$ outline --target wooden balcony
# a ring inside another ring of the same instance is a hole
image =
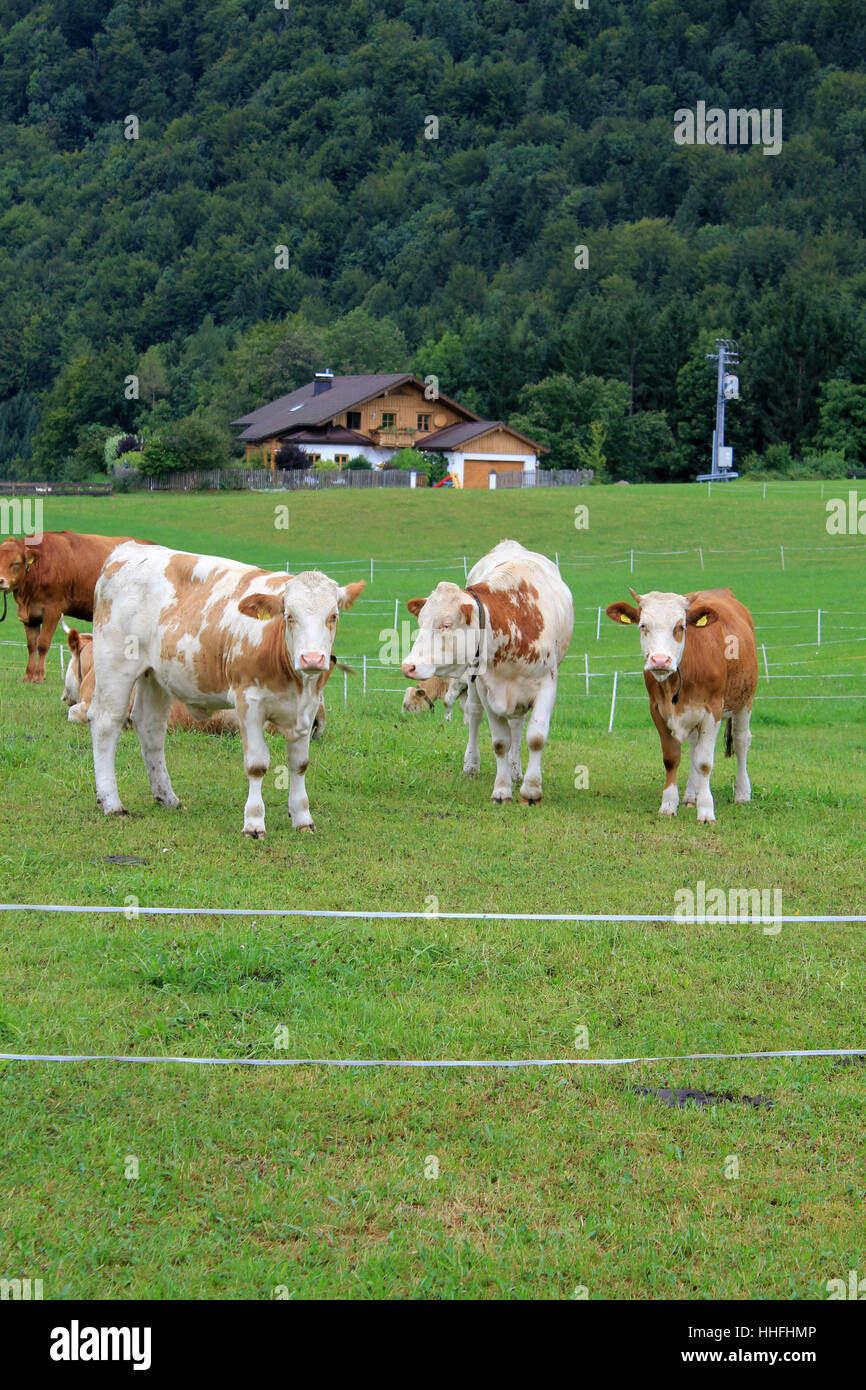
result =
[[[398,427],[383,427],[375,431],[378,444],[382,447],[401,448],[412,447],[418,434],[416,429],[409,427]]]

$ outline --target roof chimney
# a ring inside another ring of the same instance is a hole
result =
[[[333,372],[329,369],[322,371],[317,371],[314,376],[314,396],[317,396],[330,389],[333,381]]]

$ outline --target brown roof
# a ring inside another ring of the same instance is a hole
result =
[[[324,424],[334,417],[406,382],[413,382],[423,390],[425,384],[412,373],[333,376],[331,387],[315,395],[315,383],[311,381],[295,391],[235,420],[233,424],[246,426],[239,437],[242,441],[253,442],[275,436],[297,428]],[[439,397],[473,421],[478,418],[474,412],[444,396]]]
[[[312,444],[317,443],[344,443],[368,447],[375,447],[371,438],[358,431],[343,426],[327,426],[302,428],[296,431],[292,430],[279,436],[280,443]]]
[[[477,420],[469,422],[449,425],[417,441],[414,446],[419,449],[448,450],[459,449],[462,444],[494,429],[503,429],[531,446],[534,452],[550,452],[547,448],[514,429],[502,421]]]

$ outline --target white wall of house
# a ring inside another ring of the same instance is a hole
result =
[[[372,446],[327,443],[319,445],[306,445],[299,446],[309,455],[318,454],[321,459],[333,461],[339,455],[346,456],[350,459],[361,456],[374,466],[383,466],[395,451],[391,449],[384,449]]]

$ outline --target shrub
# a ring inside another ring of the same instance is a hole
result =
[[[346,467],[351,470],[367,470],[371,469],[371,465],[367,459],[362,456],[353,456],[349,461]]]

